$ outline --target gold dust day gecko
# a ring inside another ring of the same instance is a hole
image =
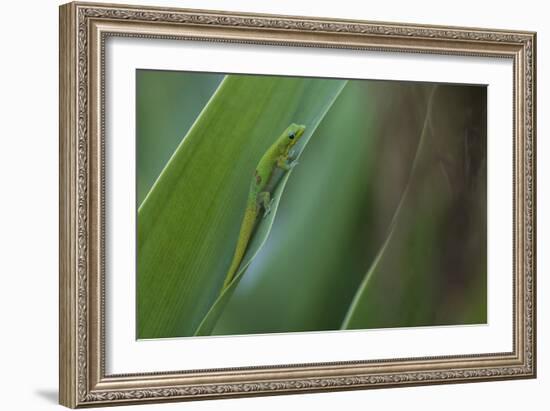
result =
[[[231,283],[241,263],[250,240],[259,219],[260,213],[263,209],[263,217],[268,216],[273,201],[272,194],[284,175],[297,164],[297,154],[293,148],[302,136],[306,126],[294,124],[288,126],[261,158],[255,169],[249,192],[243,219],[232,262],[225,279],[222,291]]]

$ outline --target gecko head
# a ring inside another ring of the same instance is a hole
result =
[[[305,127],[306,126],[293,123],[289,126],[288,126],[283,135],[284,135],[287,141],[286,143],[287,143],[288,148],[290,148],[294,146],[300,139],[304,133],[305,129]]]

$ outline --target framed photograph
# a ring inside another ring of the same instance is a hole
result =
[[[535,101],[536,35],[532,32],[434,26],[70,2],[60,7],[60,404],[75,407],[464,382],[536,377],[535,285]]]

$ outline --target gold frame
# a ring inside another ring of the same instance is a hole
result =
[[[120,404],[291,393],[521,378],[536,377],[535,282],[536,258],[535,229],[535,135],[536,33],[526,32],[325,19],[299,17],[84,3],[70,3],[60,7],[60,403],[70,408]],[[256,367],[131,375],[106,375],[104,364],[104,320],[103,311],[104,275],[104,216],[103,78],[105,38],[119,36],[249,43],[265,45],[281,45],[499,57],[513,60],[514,120],[514,327],[512,352],[479,355]]]

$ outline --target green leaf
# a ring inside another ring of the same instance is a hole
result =
[[[442,86],[433,88],[426,101],[423,126],[407,180],[387,229],[387,234],[356,292],[340,329],[383,328],[389,327],[452,324],[481,323],[486,321],[484,290],[486,279],[486,225],[483,195],[485,188],[483,165],[475,171],[470,165],[481,164],[471,159],[471,153],[482,154],[484,149],[479,147],[472,151],[468,135],[474,104],[479,104],[483,89],[473,93],[465,87]],[[474,112],[483,112],[481,106]],[[464,299],[469,294],[474,298]]]
[[[369,283],[378,272],[382,260],[387,257],[386,251],[392,242],[398,225],[404,217],[403,208],[409,198],[410,192],[417,182],[415,179],[421,172],[422,164],[425,158],[427,134],[430,134],[430,127],[429,118],[435,88],[433,88],[428,101],[422,133],[418,142],[415,158],[414,158],[409,176],[409,180],[404,189],[388,229],[388,234],[359,287],[352,301],[341,327],[342,329],[357,328],[362,328],[364,319],[372,308],[369,304]],[[364,308],[368,305],[369,309]]]
[[[227,75],[173,155],[139,209],[138,214],[138,262],[137,296],[138,338],[155,338],[193,335],[216,302],[234,251],[253,171],[261,156],[286,127],[293,122],[306,124],[306,131],[302,139],[302,149],[346,83],[342,80],[236,75]],[[261,222],[234,282],[222,296],[222,300],[228,298],[248,265],[267,237],[276,213],[275,208],[270,217]],[[215,323],[216,311],[225,303],[221,300],[201,328],[203,334]],[[289,172],[276,191],[276,207],[284,190],[284,186],[291,174]]]

